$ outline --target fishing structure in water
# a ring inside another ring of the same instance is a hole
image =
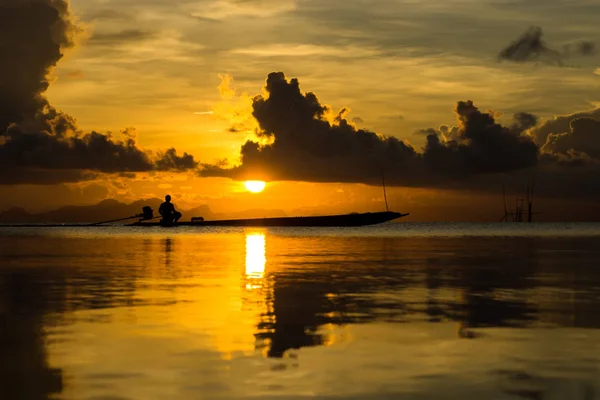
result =
[[[506,199],[506,192],[504,184],[502,186],[504,206],[504,214],[500,221],[501,222],[526,222],[530,223],[533,222],[533,214],[542,214],[533,212],[533,202],[535,187],[535,179],[531,184],[527,184],[525,197],[516,196],[515,211],[509,210]],[[523,220],[526,215],[526,221]]]

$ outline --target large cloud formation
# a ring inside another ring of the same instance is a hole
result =
[[[516,113],[509,127],[498,123],[493,112],[482,112],[470,101],[458,101],[454,110],[457,120],[456,126],[443,125],[438,129],[423,129],[427,143],[422,150],[394,137],[386,137],[364,129],[359,129],[346,119],[347,110],[343,109],[336,114],[328,106],[321,104],[313,92],[302,93],[297,79],[288,80],[282,72],[274,72],[268,75],[265,88],[268,96],[257,96],[253,99],[252,114],[258,123],[257,140],[249,140],[240,148],[241,164],[229,168],[223,165],[203,165],[201,175],[228,177],[235,179],[295,180],[323,182],[380,183],[382,172],[388,184],[404,186],[492,190],[497,191],[502,178],[520,182],[521,177],[535,177],[546,186],[546,194],[561,196],[565,186],[574,181],[581,182],[590,180],[597,171],[587,168],[600,158],[600,123],[591,118],[563,118],[540,123],[536,116],[526,112]],[[600,195],[600,186],[592,182],[572,191],[584,196],[589,194]],[[542,143],[536,143],[536,137],[547,131],[550,125],[556,126]],[[584,171],[576,166],[587,166]]]
[[[287,80],[283,72],[275,72],[268,75],[266,83],[267,98],[256,96],[253,102],[253,115],[260,127],[259,136],[268,139],[271,143],[264,145],[249,140],[241,148],[241,165],[230,169],[217,166],[205,166],[202,173],[206,176],[227,176],[242,179],[256,175],[277,179],[340,182],[356,182],[371,183],[380,181],[384,170],[391,183],[411,185],[445,179],[449,176],[459,176],[511,171],[536,165],[538,149],[529,136],[524,135],[523,131],[531,126],[533,116],[518,115],[514,126],[510,129],[499,125],[491,114],[480,112],[471,101],[459,102],[455,109],[459,125],[453,128],[443,127],[439,130],[428,129],[427,144],[422,154],[410,144],[393,137],[385,137],[364,129],[358,129],[344,117],[348,111],[344,108],[333,118],[327,119],[327,115],[334,115],[329,107],[321,104],[314,93],[302,93],[297,79]]]
[[[79,130],[74,119],[51,106],[43,93],[50,87],[48,77],[53,67],[62,59],[64,50],[74,46],[74,39],[81,30],[73,21],[67,0],[5,0],[0,6],[0,169],[0,184],[37,183],[55,183],[81,180],[95,176],[91,171],[106,173],[193,169],[198,165],[189,154],[178,156],[175,150],[171,149],[157,157],[138,148],[133,137],[129,136],[122,140],[113,139],[110,135],[96,132],[84,133]]]
[[[379,176],[382,166],[389,164],[398,168],[410,168],[411,163],[416,159],[416,153],[413,147],[393,137],[386,138],[365,130],[358,130],[345,119],[346,110],[342,110],[335,117],[328,107],[321,105],[313,93],[301,94],[297,79],[287,81],[283,73],[270,73],[267,79],[266,88],[270,96],[266,99],[258,95],[253,102],[253,115],[260,127],[259,136],[274,142],[270,145],[260,146],[257,142],[249,141],[244,144],[241,151],[242,166],[231,170],[224,170],[217,166],[205,168],[204,175],[231,176],[264,176],[273,179],[284,179],[318,181],[346,181],[356,179],[367,181],[374,176]],[[348,160],[352,160],[353,168],[348,168]],[[327,116],[333,117],[333,122],[326,120]]]
[[[431,134],[427,136],[427,143],[423,156],[426,163],[433,166],[435,171],[453,173],[451,174],[495,173],[508,172],[533,166],[537,164],[538,148],[530,137],[522,134],[530,122],[521,114],[516,115],[513,130],[498,124],[490,113],[484,113],[478,110],[471,101],[457,103],[455,111],[460,125],[454,129],[453,138],[445,138],[445,128],[439,132],[444,140],[440,139],[440,135]]]

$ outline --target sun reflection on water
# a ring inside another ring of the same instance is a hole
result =
[[[265,235],[262,233],[251,233],[246,236],[246,277],[249,279],[258,280],[264,278],[266,263],[266,256]],[[255,287],[254,283],[249,282],[246,288],[253,288]]]

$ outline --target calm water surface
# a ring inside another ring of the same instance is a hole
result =
[[[353,229],[168,229],[96,228],[0,229],[0,399],[214,399],[229,398],[464,399],[600,399],[600,224],[417,224],[403,223]]]

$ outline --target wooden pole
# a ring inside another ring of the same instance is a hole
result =
[[[382,180],[383,190],[384,198],[386,206],[386,211],[390,212],[389,211],[388,203],[387,199],[385,183],[383,171],[383,168],[381,171],[381,176]]]

